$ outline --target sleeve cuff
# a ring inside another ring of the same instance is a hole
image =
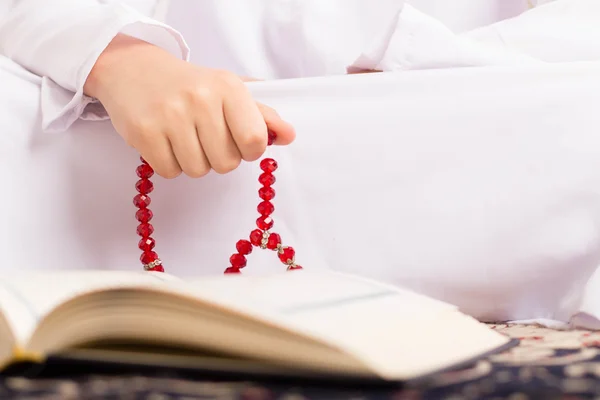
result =
[[[57,132],[66,131],[77,119],[94,120],[101,120],[108,119],[108,115],[103,107],[97,100],[83,94],[83,88],[88,76],[98,57],[114,37],[119,33],[123,33],[156,45],[185,60],[189,60],[189,48],[181,34],[169,26],[144,16],[127,6],[118,4],[109,9],[106,15],[98,25],[103,27],[99,33],[97,42],[90,46],[91,52],[78,70],[75,92],[63,87],[45,76],[42,82],[41,102],[42,116],[42,128],[49,132]]]

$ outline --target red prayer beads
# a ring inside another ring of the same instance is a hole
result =
[[[165,272],[162,263],[154,249],[155,245],[155,241],[151,236],[155,229],[150,222],[153,217],[153,213],[148,207],[151,202],[151,198],[147,195],[153,191],[153,184],[150,180],[154,173],[153,168],[144,161],[141,157],[142,164],[136,168],[136,172],[139,178],[135,186],[139,194],[134,197],[133,202],[138,209],[135,215],[137,219],[140,223],[137,228],[137,234],[142,237],[137,245],[142,252],[140,258],[145,270],[152,271]]]
[[[241,239],[236,244],[237,253],[232,254],[229,260],[231,266],[225,269],[225,274],[238,274],[247,264],[247,256],[252,253],[254,247],[276,251],[281,262],[287,266],[287,270],[298,270],[303,268],[295,263],[295,250],[291,247],[282,245],[281,235],[269,231],[274,225],[274,221],[271,216],[274,212],[275,208],[271,201],[276,193],[272,186],[276,181],[274,174],[278,167],[278,163],[273,158],[265,158],[260,163],[260,167],[263,172],[257,179],[262,186],[257,192],[262,201],[258,204],[257,209],[259,216],[256,222],[258,229],[253,230],[249,236],[249,240]],[[152,211],[148,208],[151,202],[149,195],[155,188],[150,180],[154,173],[154,169],[141,157],[142,164],[137,167],[136,172],[139,178],[135,186],[139,194],[134,197],[133,202],[138,209],[135,216],[140,223],[137,228],[137,234],[142,237],[137,245],[142,252],[140,259],[145,270],[152,271],[164,272],[162,261],[154,250],[156,243],[151,236],[154,231],[154,227],[150,222],[153,217]],[[269,131],[268,140],[268,146],[273,144],[276,137],[274,133]]]

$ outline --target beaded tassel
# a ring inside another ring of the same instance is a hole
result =
[[[295,250],[291,247],[282,245],[281,235],[269,231],[275,225],[272,216],[275,208],[271,201],[275,196],[275,190],[271,187],[276,181],[274,174],[278,167],[277,162],[271,158],[265,158],[260,163],[260,167],[263,172],[258,179],[262,186],[257,192],[262,201],[257,205],[257,210],[260,215],[256,221],[257,228],[250,233],[249,240],[241,239],[236,244],[236,252],[229,258],[230,266],[225,270],[225,274],[238,274],[247,264],[247,256],[251,253],[254,247],[276,251],[281,262],[287,266],[287,270],[298,270],[303,268],[295,263]],[[154,169],[141,157],[142,164],[135,170],[140,179],[136,184],[136,189],[139,194],[134,197],[134,205],[139,209],[136,213],[136,218],[139,222],[137,233],[141,237],[138,246],[142,252],[140,259],[145,270],[152,271],[164,272],[162,262],[154,250],[155,241],[151,236],[154,230],[151,222],[153,214],[149,207],[151,200],[149,195],[153,190],[153,184],[150,180],[154,173]],[[274,133],[269,131],[268,142],[269,146],[273,144],[276,137]]]

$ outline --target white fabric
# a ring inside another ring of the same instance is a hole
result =
[[[559,0],[506,22],[459,35],[407,5],[393,18],[386,14],[379,28],[366,30],[359,44],[324,51],[331,20],[312,25],[311,36],[304,37],[301,26],[288,27],[293,50],[322,39],[303,71],[286,70],[297,65],[276,62],[292,53],[286,42],[265,44],[247,31],[245,37],[263,45],[259,58],[272,50],[274,61],[261,66],[241,56],[233,31],[192,44],[192,54],[215,43],[229,44],[222,51],[235,53],[229,58],[201,53],[198,59],[214,60],[214,64],[268,77],[342,73],[348,65],[404,71],[397,73],[274,81],[250,84],[258,99],[274,107],[297,127],[298,141],[290,147],[273,149],[281,165],[277,175],[276,231],[297,248],[298,262],[309,268],[330,268],[358,273],[405,286],[460,306],[464,311],[482,319],[546,319],[566,322],[582,312],[574,322],[600,327],[600,172],[600,112],[600,62],[573,63],[582,59],[600,60],[588,39],[600,26],[589,23],[585,31],[573,29],[570,18],[600,19],[594,0]],[[22,0],[0,27],[0,49],[35,74],[0,56],[0,123],[1,181],[10,190],[1,197],[0,220],[6,229],[0,231],[0,251],[3,269],[139,268],[132,200],[137,156],[116,134],[108,121],[76,121],[86,101],[77,97],[90,62],[117,31],[135,25],[144,39],[154,29],[173,41],[156,42],[185,58],[187,49],[179,32],[187,32],[191,20],[162,24],[120,4],[94,5],[75,12],[72,0],[48,19],[42,0]],[[195,180],[182,177],[169,182],[157,178],[152,207],[155,212],[157,248],[170,272],[184,276],[221,273],[236,240],[247,235],[256,217],[257,164],[245,164],[232,174]],[[282,268],[272,253],[252,254],[250,273]],[[551,20],[558,23],[578,50],[560,58]],[[101,45],[84,50],[75,39],[62,47],[67,31],[95,37]],[[42,123],[59,125],[67,131],[52,135],[42,130]],[[129,16],[116,24],[106,10],[119,10]],[[498,44],[496,32],[517,41]],[[81,12],[84,23],[63,19]],[[253,27],[259,30],[273,21],[267,17]],[[564,11],[570,1],[566,21],[555,10]],[[53,57],[58,49],[69,50],[62,57]],[[21,26],[29,11],[36,17]],[[144,3],[149,13],[157,4]],[[198,24],[215,16],[207,13]],[[112,29],[100,29],[107,20]],[[537,45],[517,46],[528,41]]]
[[[504,21],[469,32],[465,36],[476,41],[483,42],[491,48],[507,50],[519,52],[547,62],[560,62],[577,60],[584,61],[600,59],[600,1],[594,0],[554,0],[538,7],[516,18]]]
[[[181,32],[192,49],[191,61],[200,65],[227,69],[239,74],[261,79],[271,79],[344,74],[348,66],[372,43],[382,41],[382,35],[396,24],[405,0],[378,0],[375,7],[371,1],[361,0],[240,0],[189,2],[172,0],[166,21]]]
[[[524,53],[514,51],[507,47],[490,46],[483,40],[475,40],[466,35],[458,35],[453,32],[441,22],[407,5],[396,21],[388,27],[386,34],[379,40],[373,42],[373,47],[366,49],[353,64],[349,70],[371,69],[385,71],[440,68],[494,65],[518,65],[539,64],[541,60],[537,60]]]
[[[536,4],[536,0],[428,0],[407,0],[407,4],[411,5],[445,24],[450,29],[455,32],[463,32],[494,23],[498,21],[513,17],[520,14]]]

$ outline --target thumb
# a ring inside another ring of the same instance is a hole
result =
[[[262,114],[268,129],[276,134],[275,145],[287,145],[293,142],[296,136],[295,130],[292,125],[282,119],[276,111],[270,107],[260,103],[257,103],[259,109]]]

